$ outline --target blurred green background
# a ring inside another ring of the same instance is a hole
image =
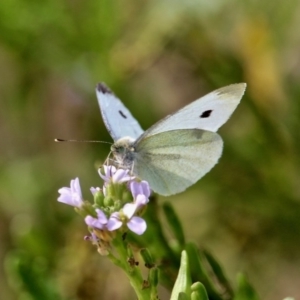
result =
[[[198,183],[184,193],[168,198],[174,205],[182,221],[188,239],[208,248],[216,255],[233,283],[238,271],[245,271],[263,300],[281,299],[285,296],[300,297],[300,174],[299,170],[300,138],[300,2],[295,0],[280,1],[196,0],[179,1],[63,0],[2,0],[0,7],[0,168],[0,299],[133,299],[127,279],[106,259],[97,255],[95,248],[82,239],[88,232],[81,218],[70,208],[57,202],[57,190],[79,176],[85,199],[91,199],[89,187],[102,185],[96,169],[107,156],[109,145],[93,144],[54,143],[53,138],[111,140],[101,119],[94,89],[98,81],[105,81],[124,102],[145,129],[164,116],[214,89],[233,83],[246,82],[248,87],[240,105],[229,121],[220,131],[225,143],[224,153],[218,165]]]

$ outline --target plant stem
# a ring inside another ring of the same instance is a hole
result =
[[[157,299],[150,296],[153,295],[152,289],[149,286],[145,287],[145,283],[142,276],[141,271],[139,267],[135,265],[131,265],[128,261],[129,257],[128,253],[131,252],[127,249],[129,246],[127,242],[123,240],[121,236],[119,236],[114,239],[113,244],[118,254],[119,260],[110,253],[110,257],[114,264],[122,268],[126,274],[129,280],[131,285],[135,291],[136,295],[139,300],[142,300]]]

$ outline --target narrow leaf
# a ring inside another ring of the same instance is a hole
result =
[[[186,251],[182,251],[181,255],[181,259],[179,272],[174,286],[172,292],[170,300],[177,300],[179,296],[180,293],[183,292],[189,295],[190,295],[190,291],[191,281],[189,269],[188,258],[187,253]]]

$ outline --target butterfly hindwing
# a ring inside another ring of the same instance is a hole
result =
[[[168,131],[149,136],[137,142],[135,146],[136,150],[134,165],[134,173],[139,177],[149,182],[152,189],[156,192],[162,195],[169,195],[181,192],[193,184],[206,174],[217,162],[221,155],[223,146],[223,142],[221,138],[217,133],[196,129],[184,129],[182,130],[176,130]]]

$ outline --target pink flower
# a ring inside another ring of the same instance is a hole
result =
[[[98,192],[101,192],[101,189],[99,187],[93,188],[95,187],[91,187],[90,190],[93,196]]]
[[[141,204],[142,203],[144,202],[144,197],[141,202],[129,203],[125,204],[124,208],[123,206],[122,212],[116,212],[112,213],[108,221],[107,226],[107,230],[112,231],[118,229],[124,224],[126,224],[129,229],[133,232],[139,235],[143,234],[145,231],[147,227],[146,223],[142,218],[135,216],[134,215],[137,210]]]
[[[133,182],[130,182],[130,189],[133,196],[135,200],[138,195],[143,195],[147,198],[149,198],[151,192],[150,187],[147,181],[143,181],[139,182],[135,181],[131,181]]]
[[[105,229],[106,227],[107,221],[108,221],[106,216],[102,210],[96,208],[97,218],[95,218],[91,216],[86,216],[85,221],[86,224],[91,227],[101,229]]]
[[[71,180],[70,187],[64,187],[58,190],[58,191],[61,195],[59,196],[58,201],[75,207],[79,207],[81,206],[83,202],[81,190],[79,180],[78,178],[73,179],[75,180]]]
[[[101,173],[101,169],[98,171],[101,178],[107,183],[113,182],[114,183],[121,183],[126,182],[134,178],[128,174],[129,172],[129,170],[120,169],[116,169],[116,167],[112,166],[107,166],[105,165],[103,166],[104,170],[104,174]]]

